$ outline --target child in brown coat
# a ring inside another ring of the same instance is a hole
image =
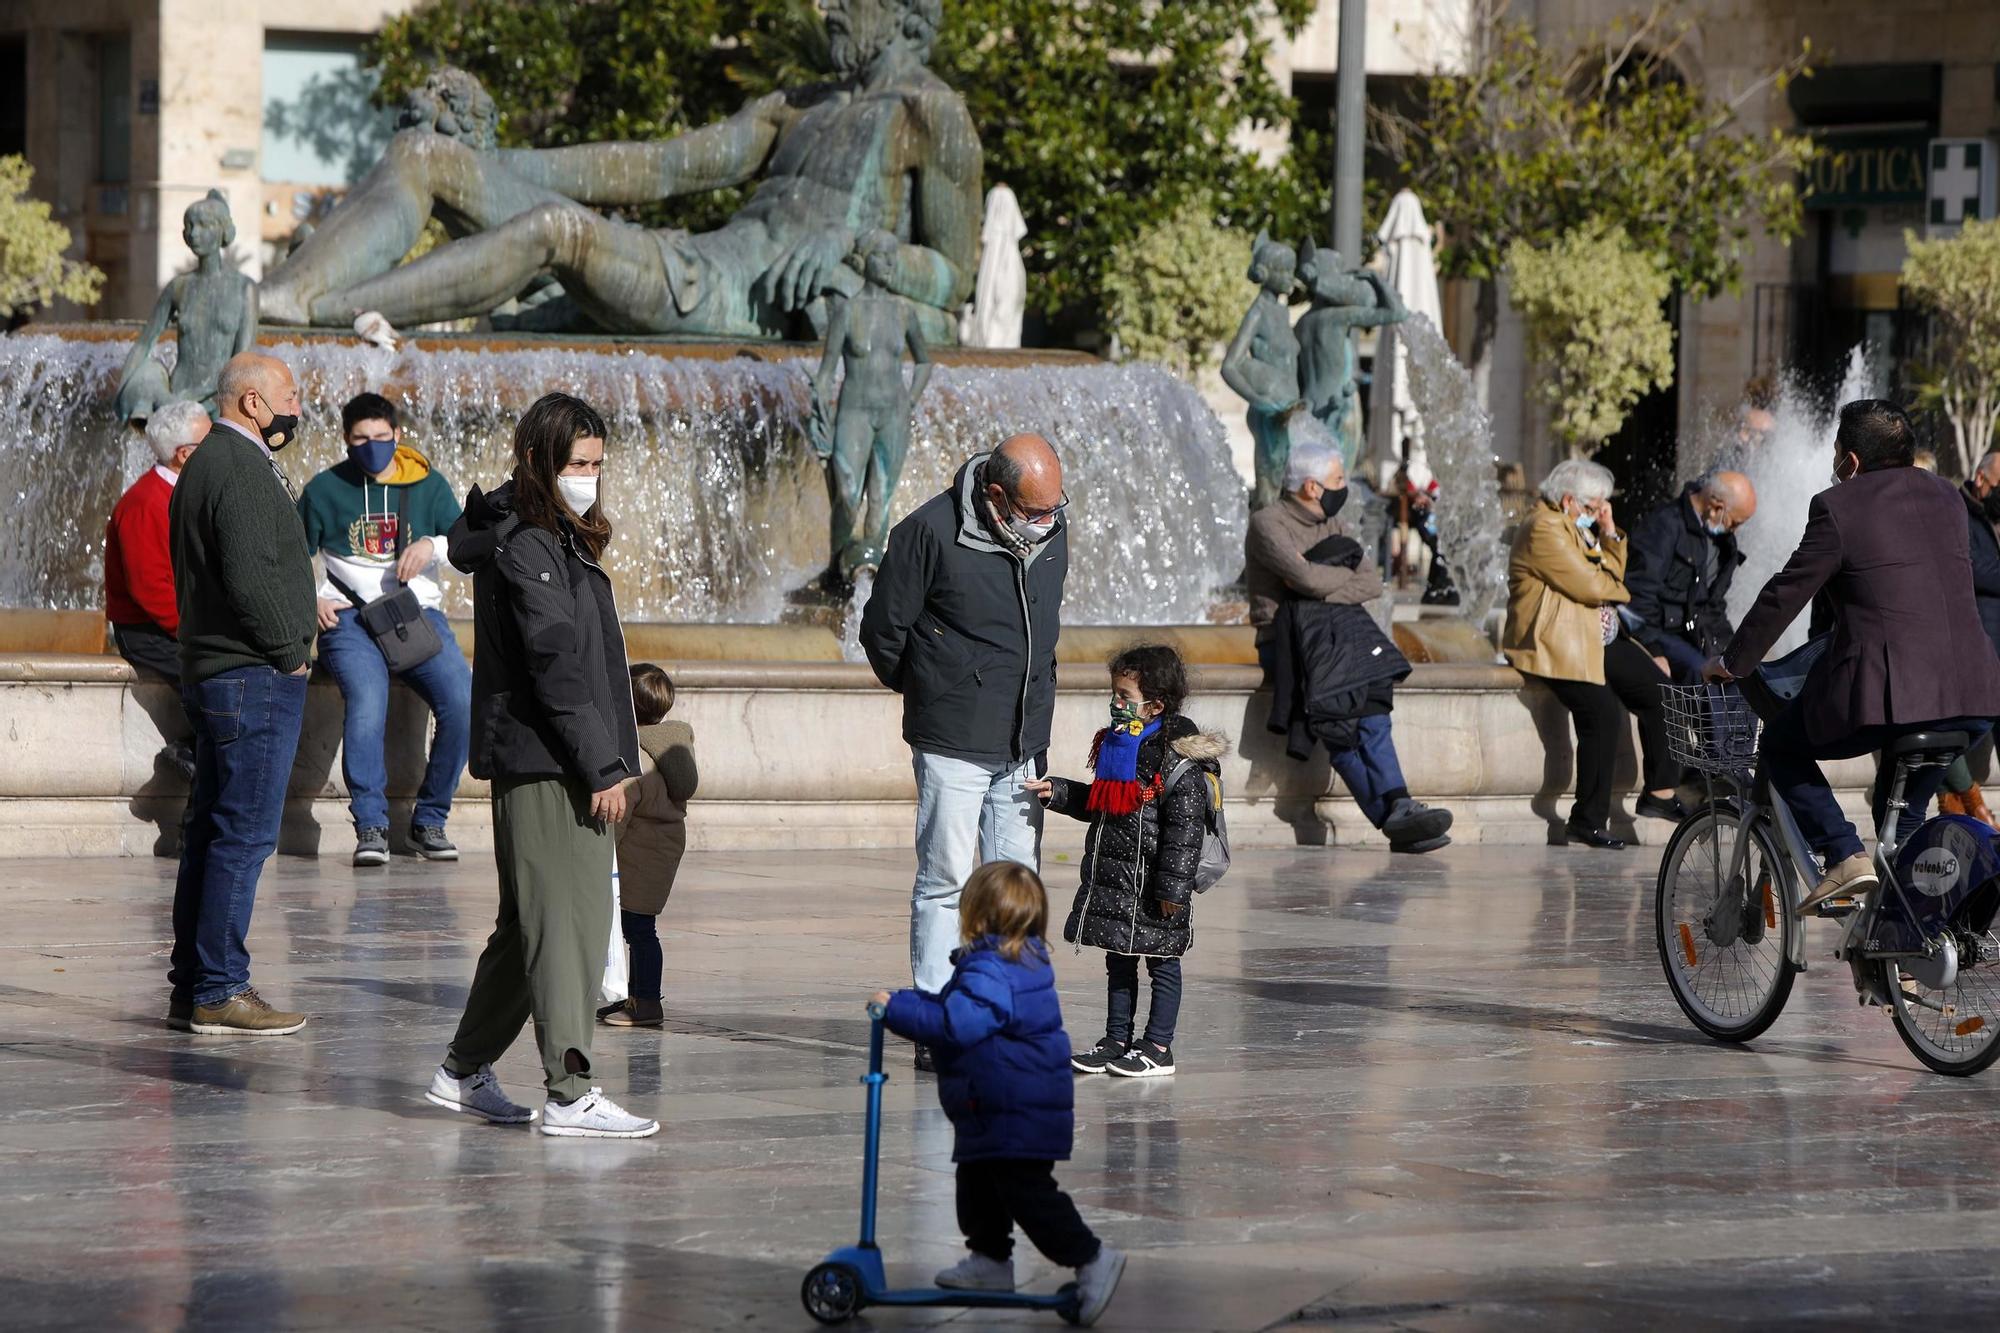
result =
[[[642,777],[627,780],[628,812],[617,833],[622,933],[630,954],[628,999],[599,1013],[602,1021],[612,1026],[659,1027],[663,1020],[661,988],[663,961],[656,920],[666,905],[686,844],[686,808],[697,787],[693,729],[684,722],[665,720],[674,703],[674,687],[667,673],[652,663],[630,667],[641,748],[652,762]]]

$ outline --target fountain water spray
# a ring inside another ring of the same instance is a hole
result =
[[[1683,448],[1680,471],[1684,483],[1717,466],[1742,471],[1754,485],[1758,503],[1755,516],[1736,533],[1745,558],[1732,583],[1727,607],[1731,622],[1739,625],[1767,581],[1784,567],[1802,538],[1812,497],[1831,485],[1839,404],[1876,395],[1876,376],[1863,345],[1850,350],[1843,379],[1830,405],[1798,375],[1784,375],[1772,412],[1775,426],[1760,440],[1739,435],[1736,416],[1714,424]],[[1770,651],[1774,658],[1801,645],[1807,636],[1809,613],[1801,615]]]
[[[406,434],[462,491],[501,484],[511,469],[511,427],[533,399],[552,389],[575,393],[601,410],[612,430],[604,503],[619,532],[607,556],[624,615],[633,620],[776,622],[786,595],[824,568],[828,507],[822,470],[803,439],[811,357],[667,357],[630,349],[405,347],[396,351],[328,339],[268,346],[298,373],[304,402],[301,442],[277,458],[296,486],[345,454],[337,432],[341,405],[357,392],[386,387],[401,403]],[[963,461],[1018,430],[1042,433],[1055,444],[1068,476],[1072,554],[1064,618],[1074,623],[1166,623],[1205,620],[1214,592],[1241,564],[1245,501],[1221,425],[1193,388],[1156,366],[1033,364],[1017,367],[939,366],[915,420],[909,459],[893,505],[899,517],[947,486]],[[0,405],[7,409],[11,435],[0,455],[0,494],[13,496],[15,518],[0,538],[0,606],[75,609],[100,605],[104,524],[120,490],[151,457],[111,420],[107,392],[128,344],[23,333],[0,338]],[[447,579],[447,611],[465,614],[470,587]]]
[[[1429,465],[1440,483],[1435,509],[1439,550],[1460,595],[1461,611],[1474,626],[1483,630],[1506,591],[1508,554],[1502,537],[1505,524],[1493,451],[1491,418],[1482,406],[1470,375],[1428,317],[1417,313],[1401,326],[1400,337],[1407,351],[1411,396],[1422,425],[1422,443]]]

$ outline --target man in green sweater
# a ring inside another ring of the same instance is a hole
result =
[[[170,545],[177,589],[184,705],[195,727],[196,768],[174,900],[168,1025],[197,1033],[233,1036],[298,1032],[307,1016],[272,1009],[250,984],[246,938],[262,865],[276,849],[286,793],[303,719],[310,651],[317,624],[312,564],[293,496],[271,455],[295,439],[300,407],[296,380],[282,360],[246,351],[225,364],[219,384],[214,425],[180,477],[169,510]]]

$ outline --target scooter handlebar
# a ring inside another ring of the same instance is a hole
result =
[[[886,1007],[871,1000],[866,1006],[866,1011],[872,1020],[879,1022],[885,1018],[886,1012]]]

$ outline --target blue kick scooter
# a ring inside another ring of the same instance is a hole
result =
[[[805,1276],[801,1295],[807,1313],[823,1324],[836,1324],[849,1319],[867,1306],[949,1306],[979,1308],[1020,1308],[1052,1310],[1071,1323],[1077,1323],[1080,1307],[1076,1282],[1068,1282],[1052,1294],[958,1290],[935,1288],[892,1289],[887,1285],[881,1252],[874,1243],[882,1090],[889,1077],[883,1072],[884,1009],[873,1003],[867,1005],[871,1023],[869,1070],[860,1081],[868,1087],[860,1236],[857,1245],[835,1250]]]

